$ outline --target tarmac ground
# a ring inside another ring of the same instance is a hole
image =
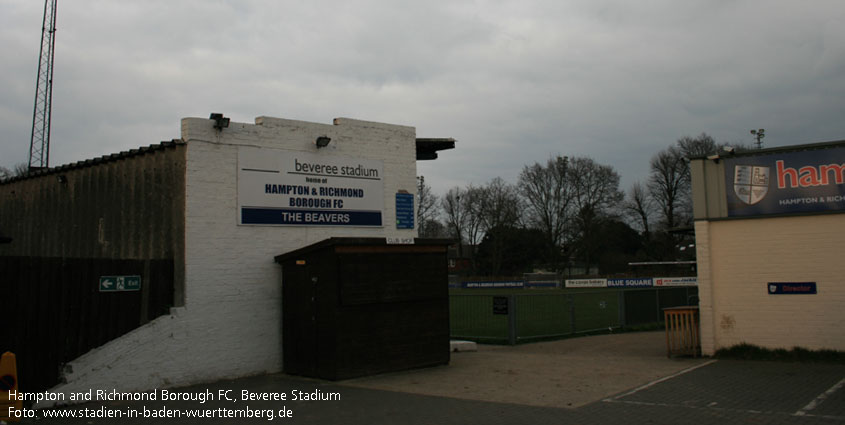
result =
[[[845,424],[845,365],[667,358],[663,332],[650,332],[595,336],[513,346],[480,346],[477,352],[453,353],[450,365],[334,382],[276,374],[264,375],[167,390],[168,400],[162,400],[163,390],[156,390],[157,400],[96,402],[59,409],[28,411],[36,417],[25,418],[19,423],[58,424],[244,424],[283,422],[301,424],[612,424],[616,423],[637,424]],[[51,419],[49,415],[77,416]]]

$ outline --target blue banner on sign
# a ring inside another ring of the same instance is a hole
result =
[[[793,152],[763,154],[758,156],[743,156],[732,158],[724,158],[728,216],[734,217],[741,216],[800,213],[845,210],[845,146]]]
[[[768,288],[768,293],[773,295],[790,294],[817,294],[816,282],[770,282],[767,284]]]
[[[345,211],[323,210],[278,209],[272,208],[241,208],[241,224],[287,225],[314,225],[337,226],[382,226],[382,215],[380,211]]]
[[[649,287],[653,286],[652,278],[630,278],[626,279],[607,279],[607,287]]]

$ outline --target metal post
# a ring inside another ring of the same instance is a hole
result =
[[[518,337],[517,332],[517,322],[516,295],[512,294],[508,296],[508,341],[510,345],[516,345]]]
[[[657,317],[658,321],[660,321],[662,312],[662,310],[660,306],[660,298],[659,294],[660,290],[656,288],[655,292],[656,298],[656,307]]]
[[[626,325],[626,315],[625,294],[625,290],[620,290],[617,292],[618,296],[618,311],[620,327],[625,329]]]

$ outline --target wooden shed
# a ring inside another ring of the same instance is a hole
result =
[[[335,380],[449,363],[449,318],[446,240],[416,239],[414,244],[387,244],[386,238],[330,238],[312,245],[274,257],[282,267],[283,366],[286,373]]]

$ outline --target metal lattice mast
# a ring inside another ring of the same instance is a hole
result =
[[[56,8],[57,0],[45,0],[38,71],[33,115],[29,164],[30,170],[48,167],[49,159],[50,129],[53,76],[53,63],[54,59]]]

